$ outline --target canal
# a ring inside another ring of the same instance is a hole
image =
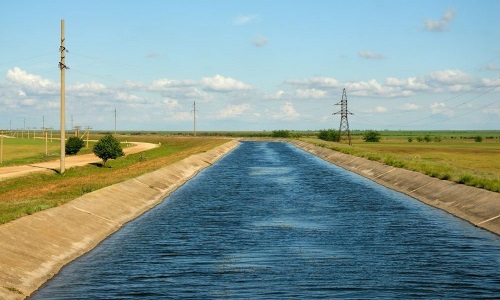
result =
[[[474,227],[462,220],[330,164],[287,143],[259,142],[243,142],[239,147],[170,195],[163,203],[127,225],[90,252],[64,268],[29,299],[333,299],[491,299],[500,296],[500,237],[491,233]]]

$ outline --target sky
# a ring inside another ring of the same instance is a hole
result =
[[[65,24],[65,46],[66,128],[91,126],[95,130],[114,130],[116,110],[117,130],[192,131],[196,115],[196,131],[320,130],[340,127],[340,102],[345,88],[350,130],[500,130],[500,1],[490,0],[337,1],[333,0],[198,0],[141,0],[76,1],[38,0],[0,0],[0,129],[60,127],[60,68],[61,19]]]

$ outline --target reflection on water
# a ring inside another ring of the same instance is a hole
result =
[[[36,294],[33,299],[247,299],[276,299],[289,298],[312,299],[379,299],[383,298],[412,299],[469,299],[494,298],[500,295],[500,238],[443,212],[427,206],[413,199],[377,185],[370,181],[333,166],[284,143],[245,142],[233,152],[176,191],[159,206],[126,226],[91,252],[67,267]]]

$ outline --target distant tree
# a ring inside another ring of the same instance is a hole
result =
[[[290,131],[286,130],[274,130],[272,133],[272,137],[277,138],[288,138],[292,137]]]
[[[107,160],[111,159],[115,159],[124,155],[122,148],[119,141],[110,134],[108,134],[102,138],[94,145],[93,149],[93,153],[103,161],[103,166],[107,166],[106,165]]]
[[[484,139],[480,136],[475,136],[477,137],[474,137],[475,142],[482,142],[483,140]]]
[[[381,134],[378,132],[373,130],[369,130],[365,132],[363,138],[365,142],[379,142],[381,137]]]
[[[70,137],[66,142],[65,147],[65,153],[68,155],[73,155],[78,153],[84,145],[84,141],[81,138],[72,136],[74,137]]]
[[[408,137],[408,142],[413,142],[413,138],[412,137]]]
[[[431,139],[430,134],[429,136],[428,134],[424,136],[423,140],[428,143],[429,141],[430,143]]]
[[[339,142],[340,138],[340,136],[338,130],[330,129],[326,130],[320,130],[317,138],[327,141]]]

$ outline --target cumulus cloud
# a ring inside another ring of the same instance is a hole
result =
[[[268,39],[264,37],[259,35],[260,36],[258,36],[252,40],[251,39],[251,44],[255,46],[256,47],[263,47],[267,45],[268,43]]]
[[[321,77],[315,76],[307,79],[297,80],[289,80],[284,82],[290,84],[292,85],[305,86],[307,86],[313,88],[337,88],[340,86],[338,81],[334,78],[326,77]]]
[[[178,101],[178,100],[168,98],[164,98],[162,102],[164,103],[168,110],[173,110],[182,108],[181,107],[181,106]]]
[[[326,91],[313,88],[311,89],[299,89],[295,91],[295,94],[296,98],[303,99],[319,99],[324,98],[327,96],[327,92]]]
[[[201,83],[204,89],[211,91],[222,92],[241,91],[248,90],[252,87],[242,82],[229,77],[225,77],[220,75],[216,75],[212,77],[206,77],[202,78]]]
[[[258,19],[258,16],[254,14],[248,14],[244,15],[239,15],[233,19],[233,24],[236,25],[244,25],[252,22]]]
[[[35,93],[41,93],[45,94],[50,93],[54,93],[59,91],[60,85],[42,77],[38,75],[31,74],[17,67],[12,68],[14,69],[8,69],[6,77],[7,81],[11,83],[19,86],[28,91]]]
[[[247,103],[241,103],[243,104],[231,105],[230,105],[219,111],[215,116],[216,119],[225,119],[234,117],[242,115],[242,114],[250,108],[250,105]]]
[[[414,103],[406,103],[403,105],[403,109],[407,111],[415,110],[419,109],[419,106]]]
[[[438,114],[442,115],[451,116],[453,115],[453,112],[450,110],[446,108],[446,104],[442,102],[435,102],[430,105],[431,110],[432,114]]]
[[[446,11],[441,18],[441,19],[437,20],[427,19],[424,23],[424,29],[428,31],[437,32],[445,31],[448,27],[451,22],[454,18],[456,14],[456,10],[452,9],[451,9],[447,11]]]
[[[365,59],[384,59],[385,57],[385,56],[381,54],[375,53],[368,51],[360,51],[359,53],[358,51],[358,56]]]
[[[279,112],[273,114],[272,112],[271,116],[272,118],[277,119],[288,119],[286,120],[294,119],[298,118],[300,115],[295,109],[292,103],[291,102],[287,102],[281,106]]]

